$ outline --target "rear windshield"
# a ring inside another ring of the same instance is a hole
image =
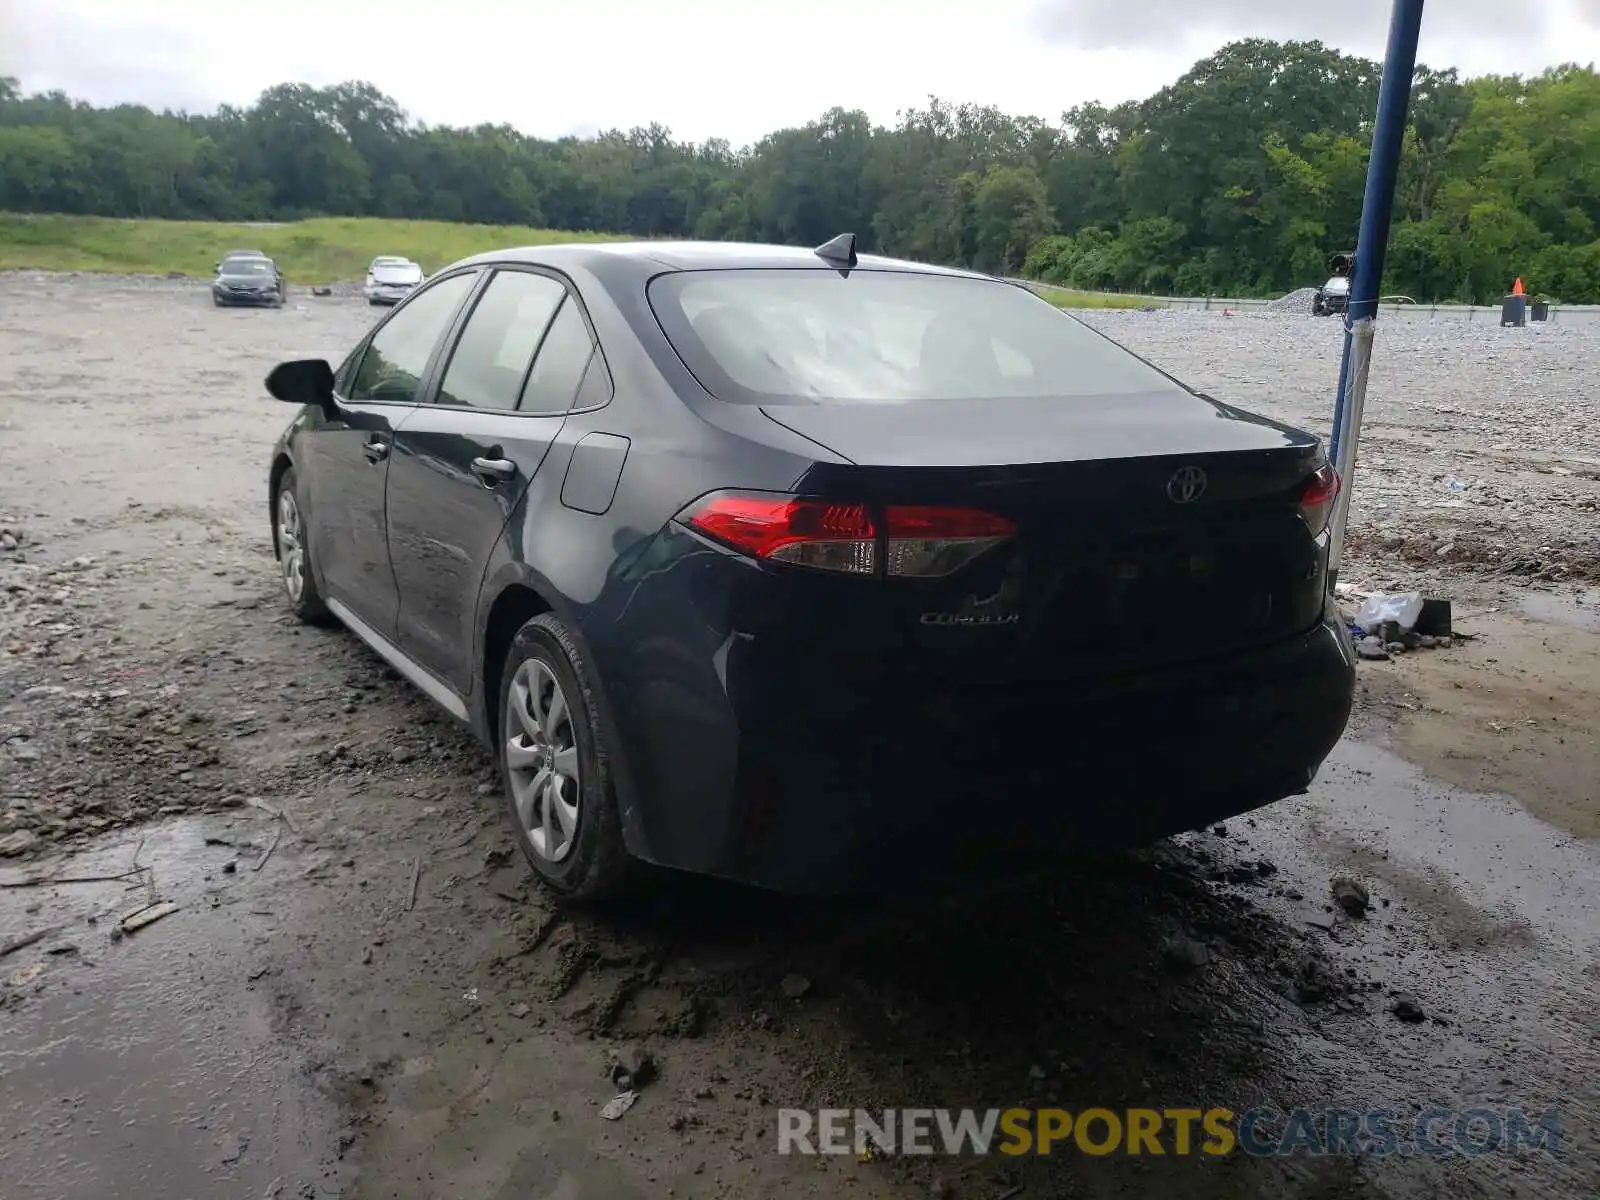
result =
[[[889,403],[973,399],[1110,397],[1166,390],[1174,385],[1160,372],[1023,288],[999,281],[911,272],[859,270],[848,273],[825,269],[687,271],[656,277],[647,293],[656,316],[681,358],[707,391],[721,400],[749,403]]]
[[[1332,293],[1343,293],[1349,291],[1350,281],[1348,277],[1336,276],[1330,278],[1324,286],[1324,291]]]
[[[422,276],[421,268],[417,264],[389,262],[379,264],[372,270],[375,276],[386,281],[401,282],[416,282],[421,280]]]

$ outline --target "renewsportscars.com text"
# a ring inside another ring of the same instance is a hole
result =
[[[1437,1109],[1409,1115],[1386,1110],[1254,1108],[1237,1113],[1227,1108],[1089,1108],[1075,1113],[1061,1108],[848,1110],[778,1110],[778,1149],[780,1154],[891,1155],[1048,1155],[1054,1152],[1094,1155],[1225,1156],[1241,1152],[1256,1157],[1303,1155],[1408,1155],[1561,1153],[1561,1114],[1549,1110],[1532,1116],[1520,1109]]]

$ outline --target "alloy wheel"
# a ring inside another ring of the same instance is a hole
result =
[[[574,846],[579,824],[580,766],[572,715],[561,685],[548,664],[536,658],[521,662],[514,674],[508,697],[506,760],[508,780],[518,821],[538,857],[553,862],[564,860]]]
[[[278,498],[278,534],[280,567],[288,596],[292,603],[299,603],[305,590],[305,551],[303,541],[303,525],[292,489],[284,488]]]

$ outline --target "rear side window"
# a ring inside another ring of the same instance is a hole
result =
[[[455,346],[437,398],[437,404],[504,410],[515,409],[534,353],[565,293],[563,285],[548,276],[518,271],[498,271],[476,303]]]
[[[914,272],[806,269],[688,271],[659,276],[648,287],[650,305],[681,358],[708,391],[721,400],[750,403],[902,403],[970,399],[1049,398],[1084,400],[1169,390],[1174,384],[1156,369],[1024,289],[1000,281]]]
[[[520,411],[550,414],[567,412],[571,407],[596,349],[577,303],[568,297],[557,312],[539,349],[522,394]]]
[[[417,388],[434,351],[452,321],[456,311],[476,280],[475,272],[449,277],[413,294],[372,337],[349,389],[348,400],[410,403],[415,399]]]

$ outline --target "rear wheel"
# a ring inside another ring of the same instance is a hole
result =
[[[280,572],[291,612],[304,623],[322,625],[331,624],[335,620],[320,596],[311,562],[308,532],[297,492],[296,474],[292,468],[283,473],[273,504],[273,530]]]
[[[623,844],[604,733],[599,723],[588,662],[562,621],[547,612],[526,623],[515,637],[503,668],[498,727],[499,757],[515,838],[536,875],[549,889],[569,899],[593,901],[618,894],[635,874],[635,865]]]

